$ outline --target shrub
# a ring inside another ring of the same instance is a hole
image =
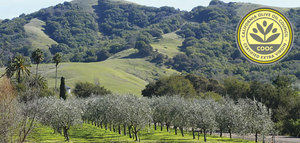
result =
[[[180,95],[186,97],[190,97],[195,96],[196,93],[194,88],[190,81],[182,76],[169,76],[171,77],[167,77],[161,78],[157,81],[155,83],[151,83],[145,87],[147,88],[142,91],[142,95],[148,97],[156,96],[173,95]]]
[[[9,80],[5,78],[3,79],[1,79],[0,84],[0,142],[9,142],[8,138],[13,134],[13,130],[17,127],[18,123],[19,112],[18,108],[18,104],[14,90]]]
[[[78,82],[80,83],[76,83],[74,91],[74,94],[78,97],[85,98],[89,97],[93,95],[104,95],[111,94],[111,91],[104,88],[104,87],[97,85],[87,82]]]

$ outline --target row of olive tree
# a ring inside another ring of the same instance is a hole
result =
[[[241,99],[236,102],[230,99],[226,99],[216,102],[214,100],[194,99],[188,99],[177,96],[168,96],[148,98],[129,95],[108,95],[106,96],[100,96],[83,99],[76,98],[72,99],[59,99],[55,97],[47,97],[35,99],[26,102],[18,103],[20,108],[18,115],[22,115],[18,119],[20,129],[19,136],[19,142],[24,142],[36,122],[52,127],[54,131],[63,134],[66,140],[69,141],[69,130],[71,126],[85,122],[91,123],[102,128],[108,129],[127,135],[137,141],[140,140],[138,134],[144,127],[153,123],[156,130],[158,122],[161,126],[161,131],[165,125],[168,132],[172,127],[177,135],[178,128],[182,136],[184,136],[184,130],[189,130],[193,131],[193,138],[195,139],[194,133],[198,131],[198,140],[200,132],[204,134],[204,141],[206,141],[206,136],[208,132],[218,131],[221,137],[223,132],[233,133],[240,134],[254,134],[257,142],[258,134],[267,135],[273,131],[273,123],[271,119],[271,112],[264,105],[259,102],[246,99]]]
[[[15,123],[17,130],[14,130],[14,128],[9,128],[13,131],[11,135],[16,135],[18,136],[17,140],[7,139],[9,138],[3,138],[3,141],[11,140],[13,142],[21,142],[19,143],[26,142],[27,137],[35,127],[37,123],[41,123],[48,126],[53,127],[54,131],[58,132],[62,134],[62,130],[66,141],[69,141],[69,130],[71,126],[78,124],[82,122],[82,116],[83,112],[81,104],[81,100],[75,99],[69,99],[65,100],[54,97],[46,97],[42,98],[36,98],[26,102],[21,102],[15,101],[13,106],[17,106],[17,110],[9,114],[14,114],[15,119],[8,122],[9,123]],[[6,132],[9,133],[11,132]]]
[[[179,128],[181,132],[182,136],[184,136],[183,129],[192,129],[193,133],[193,138],[195,138],[194,133],[195,131],[199,132],[203,132],[204,136],[204,141],[206,141],[206,132],[219,131],[221,137],[223,132],[228,132],[230,135],[230,139],[232,133],[243,134],[255,134],[256,140],[257,142],[258,134],[262,134],[265,135],[273,131],[273,123],[271,119],[271,111],[269,110],[261,103],[247,99],[241,99],[236,103],[230,99],[226,99],[216,102],[213,100],[184,99],[180,97],[165,97],[152,98],[152,102],[151,104],[153,111],[153,120],[156,130],[156,124],[160,122],[162,131],[162,125],[166,125],[168,132],[170,126],[173,126],[176,135],[177,133],[177,128]]]
[[[261,103],[247,99],[241,99],[236,102],[228,98],[217,102],[213,100],[193,99],[187,99],[177,96],[168,96],[148,98],[144,97],[140,98],[128,95],[118,96],[114,95],[93,97],[84,100],[83,113],[83,120],[87,122],[91,122],[95,125],[109,130],[118,131],[120,135],[123,128],[124,135],[128,134],[130,138],[133,133],[135,140],[139,140],[138,136],[138,132],[143,129],[147,125],[153,123],[156,131],[158,122],[161,126],[161,130],[163,130],[163,126],[166,126],[168,132],[172,126],[176,135],[178,128],[184,137],[184,130],[193,130],[193,138],[195,139],[194,132],[202,132],[204,135],[204,141],[206,141],[206,136],[208,132],[218,131],[221,137],[223,132],[227,132],[231,135],[232,133],[243,134],[255,134],[256,140],[257,142],[258,134],[266,135],[273,131],[273,123],[271,119],[271,112]]]
[[[152,119],[152,111],[150,107],[149,100],[146,98],[139,98],[135,96],[131,95],[124,95],[120,96],[112,95],[108,95],[110,96],[94,97],[86,99],[84,104],[86,105],[84,109],[84,113],[83,117],[84,121],[91,122],[98,126],[105,127],[105,129],[108,129],[108,125],[110,130],[114,129],[114,132],[117,128],[120,135],[122,127],[124,131],[124,135],[128,134],[131,139],[134,134],[133,138],[137,141],[139,140],[138,134],[147,124],[151,123]]]

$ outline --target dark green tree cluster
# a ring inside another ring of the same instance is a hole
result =
[[[76,96],[82,98],[86,98],[91,96],[94,95],[94,96],[103,95],[111,94],[112,93],[111,91],[107,89],[102,86],[94,84],[87,82],[78,82],[80,83],[76,83],[74,91],[73,91]]]
[[[149,83],[146,87],[142,92],[142,95],[148,97],[156,96],[175,95],[179,95],[185,97],[192,97],[210,95],[204,93],[213,92],[217,94],[221,94],[224,89],[222,85],[216,80],[210,79],[203,77],[190,74],[184,76],[180,75],[176,75],[168,77],[164,77],[159,79],[155,82]]]
[[[171,16],[177,15],[181,12],[171,7],[163,7],[159,8],[149,7],[132,4],[109,1],[110,0],[99,0],[99,4],[94,7],[99,18],[99,25],[100,31],[108,35],[113,35],[124,36],[125,32],[124,30],[137,30],[141,28],[146,28],[151,25],[158,24],[156,27],[156,30],[152,28],[148,30],[151,35],[155,37],[160,37],[162,33],[160,31],[161,29],[165,34],[178,29],[181,23],[176,19],[171,20],[166,22],[165,18]]]

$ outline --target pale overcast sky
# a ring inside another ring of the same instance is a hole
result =
[[[42,8],[44,8],[55,5],[62,2],[67,1],[72,1],[70,0],[0,0],[0,19],[11,18],[16,17],[23,13],[28,14],[36,11]],[[190,10],[194,7],[199,5],[206,6],[209,4],[210,0],[128,0],[126,1],[131,1],[139,4],[158,7],[165,6],[170,6],[181,9],[182,10]],[[249,2],[253,3],[266,5],[270,6],[285,7],[300,7],[300,0],[222,0],[225,2]]]

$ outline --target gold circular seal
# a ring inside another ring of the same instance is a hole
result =
[[[286,17],[281,13],[276,10],[269,8],[260,8],[252,11],[247,14],[240,22],[237,31],[237,42],[239,49],[244,56],[252,62],[260,64],[272,64],[284,58],[290,50],[293,40],[293,32],[292,27],[290,23]]]

